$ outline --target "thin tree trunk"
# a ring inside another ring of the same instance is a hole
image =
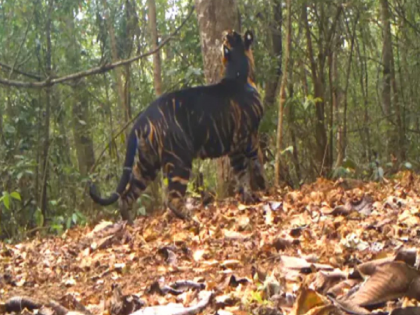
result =
[[[223,32],[229,29],[234,29],[239,32],[239,19],[236,0],[195,0],[201,43],[204,65],[204,73],[207,83],[216,83],[221,77],[221,58],[220,45]],[[233,183],[229,159],[225,157],[217,160],[218,178],[218,190],[219,196],[224,197],[233,193],[234,184]]]
[[[88,175],[89,170],[94,164],[95,160],[92,139],[90,135],[89,108],[88,95],[82,91],[83,87],[76,87],[73,89],[74,97],[72,109],[73,120],[73,131],[74,135],[76,152],[79,166],[79,172],[84,176]]]
[[[391,137],[391,148],[393,148],[392,152],[395,157],[399,157],[401,161],[405,160],[405,148],[404,144],[405,140],[404,129],[403,131],[400,109],[399,98],[396,81],[392,43],[389,6],[388,0],[380,0],[381,8],[381,15],[382,23],[384,28],[383,33],[383,53],[382,57],[384,86],[383,89],[382,94],[384,110],[386,115],[391,114],[391,107],[394,109],[396,126],[394,133]],[[391,88],[392,90],[392,99],[391,96]]]
[[[46,100],[45,117],[44,136],[42,170],[42,184],[41,199],[40,203],[41,207],[41,212],[44,218],[44,224],[46,223],[48,199],[47,198],[47,184],[49,176],[48,157],[49,153],[50,139],[50,116],[52,93],[52,87],[46,87]],[[47,76],[50,76],[52,67],[52,63],[51,24],[51,16],[54,4],[54,0],[49,0],[46,27],[46,72]]]
[[[339,109],[340,105],[339,98],[339,87],[337,67],[338,59],[338,52],[333,49],[328,56],[329,74],[330,98],[331,105],[330,124],[330,144],[334,143],[333,142],[333,130],[334,121],[337,129],[336,131],[337,149],[337,161],[335,166],[336,168],[340,166],[344,157],[342,154],[342,129],[341,120],[339,116]],[[332,151],[332,147],[330,146],[330,147]]]
[[[283,113],[284,105],[286,98],[286,94],[285,92],[287,84],[288,70],[290,68],[289,64],[291,45],[292,28],[291,23],[291,0],[287,0],[287,10],[288,14],[287,21],[286,41],[285,60],[285,65],[283,73],[282,78],[280,89],[280,99],[279,104],[278,119],[276,149],[275,174],[275,185],[279,186],[280,182],[281,159],[281,155],[283,136],[282,134],[283,130]]]
[[[351,34],[350,54],[346,70],[346,76],[343,95],[343,104],[344,106],[343,115],[337,123],[337,155],[336,162],[335,166],[336,168],[342,165],[345,156],[347,131],[347,124],[348,94],[348,90],[350,79],[351,68],[354,50],[354,46],[356,34],[356,29],[358,22],[359,16],[357,15],[355,19],[353,30]],[[335,75],[334,82],[338,82],[338,75],[336,65],[334,70]],[[337,62],[337,56],[334,61]],[[336,111],[338,114],[338,107]],[[348,31],[350,32],[350,28]]]
[[[382,104],[385,115],[387,116],[390,114],[391,108],[391,55],[392,51],[391,44],[391,35],[389,21],[389,13],[388,4],[387,0],[380,0],[381,6],[381,14],[382,22],[384,26],[382,58],[383,72],[383,79],[382,100]]]
[[[391,112],[391,57],[392,59],[391,35],[389,21],[389,11],[388,4],[387,0],[380,0],[382,25],[384,26],[383,36],[382,57],[383,74],[382,99],[382,105],[385,116],[389,116]],[[392,130],[388,129],[387,132],[387,139],[385,148],[385,154],[387,155],[395,152],[391,149],[395,147],[394,139]],[[392,117],[389,119],[392,120]]]
[[[124,85],[122,75],[123,77],[122,68],[117,66],[114,70],[116,81],[118,96],[118,101],[120,108],[124,110],[125,121],[128,121],[130,116],[130,111],[127,104],[126,96],[124,92]],[[109,11],[107,0],[102,0],[103,5],[105,12],[105,20],[110,38],[111,45],[111,49],[112,61],[116,61],[119,60],[115,32],[112,22],[108,13]],[[127,136],[129,132],[129,130],[127,127],[126,134]]]
[[[156,49],[158,45],[158,38],[156,18],[156,9],[155,0],[148,0],[149,11],[148,12],[149,27],[151,35],[152,49]],[[156,96],[162,95],[162,88],[161,65],[161,58],[160,51],[156,52],[158,53],[153,54],[153,65],[154,83],[154,87]]]
[[[317,71],[317,66],[312,45],[311,33],[307,15],[307,6],[305,2],[302,7],[302,19],[306,30],[307,50],[314,87],[314,95],[317,100],[315,105],[316,111],[316,122],[315,133],[317,145],[316,146],[316,157],[320,170],[321,175],[325,174],[329,163],[325,160],[329,156],[327,144],[327,136],[325,127],[324,104],[324,89],[321,78],[322,77],[320,73],[324,71],[322,67]]]
[[[400,159],[400,163],[401,162],[405,161],[406,157],[405,138],[405,133],[402,120],[399,97],[399,92],[397,87],[395,69],[395,63],[393,54],[392,49],[392,43],[391,45],[391,81],[393,101],[393,107],[395,111],[396,119],[396,136],[398,143],[398,150],[397,155]]]
[[[3,113],[2,106],[0,106],[0,135],[1,139],[0,137],[1,144],[5,145],[6,143],[5,136],[4,138],[3,123]],[[0,99],[2,99],[1,97]]]
[[[360,76],[360,84],[363,97],[364,113],[364,133],[366,137],[366,157],[368,162],[372,161],[371,160],[372,151],[370,137],[369,121],[368,100],[368,95],[369,91],[368,86],[368,72],[366,60],[366,46],[364,41],[362,41],[363,55],[361,55],[360,48],[358,44],[357,37],[355,37],[356,45],[359,58],[360,62],[360,67],[361,71]]]
[[[95,162],[95,158],[92,138],[90,132],[92,125],[89,120],[90,113],[89,110],[89,97],[85,89],[85,84],[81,84],[73,86],[73,93],[71,101],[72,129],[73,133],[79,172],[83,176],[87,176],[91,168]],[[81,58],[80,54],[81,48],[78,43],[76,37],[76,29],[73,17],[74,13],[70,9],[66,22],[67,27],[71,31],[70,44],[71,49],[66,52],[66,56],[69,62],[75,69],[79,69]],[[95,206],[97,205],[89,201],[91,200],[86,194],[83,197],[82,207],[88,204],[88,202]]]
[[[271,40],[271,54],[276,57],[276,62],[273,66],[275,67],[275,72],[273,77],[266,83],[264,100],[264,104],[266,108],[273,106],[278,92],[279,85],[282,72],[282,31],[282,0],[273,0],[273,21],[270,26],[269,32],[269,36]]]
[[[151,36],[152,49],[156,49],[158,45],[158,35],[156,17],[156,7],[155,0],[148,0],[148,11],[149,29]],[[161,64],[161,55],[159,51],[153,55],[153,73],[155,94],[157,97],[161,95],[163,89],[162,85]],[[162,184],[162,176],[157,176],[157,177],[150,186],[149,190],[152,196],[153,203],[149,206],[152,208],[158,204],[159,204],[161,198],[164,198],[164,191],[162,188],[162,195],[159,194],[159,191]]]
[[[298,146],[297,141],[296,132],[295,111],[295,107],[293,103],[289,105],[291,106],[286,107],[286,115],[288,123],[289,131],[293,149],[292,155],[292,159],[294,164],[297,182],[299,183],[301,180],[301,172],[299,162]],[[293,99],[294,95],[294,87],[293,76],[294,60],[289,56],[289,66],[288,73],[289,71],[288,84],[288,95],[289,99]]]

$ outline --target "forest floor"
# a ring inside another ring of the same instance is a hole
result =
[[[420,274],[418,270],[420,241],[420,177],[410,173],[400,173],[395,179],[380,183],[364,183],[353,180],[330,181],[323,179],[297,190],[264,196],[258,205],[244,206],[231,199],[213,203],[206,207],[197,206],[193,213],[200,225],[199,229],[193,225],[174,218],[167,212],[139,218],[132,227],[122,222],[103,222],[95,227],[76,228],[69,230],[60,237],[36,238],[23,243],[11,245],[0,244],[0,313],[26,307],[33,310],[42,307],[42,314],[51,314],[47,310],[54,310],[56,314],[65,314],[69,309],[86,314],[184,314],[368,314],[374,309],[393,314],[418,312],[416,300],[420,300]]]

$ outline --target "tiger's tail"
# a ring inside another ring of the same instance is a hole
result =
[[[134,130],[130,133],[124,164],[123,173],[120,179],[119,183],[115,192],[111,194],[108,198],[102,198],[97,192],[95,185],[91,182],[89,193],[93,201],[103,206],[111,205],[117,201],[125,190],[132,176],[132,170],[136,153],[138,140],[136,134]]]

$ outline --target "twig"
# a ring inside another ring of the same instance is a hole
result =
[[[10,70],[9,75],[9,80],[12,75],[17,64],[17,62],[19,58],[21,50],[23,46],[26,41],[28,32],[32,21],[32,17],[28,22],[27,24],[27,28],[26,28],[23,40],[22,40],[17,53],[13,64]]]
[[[133,62],[149,56],[154,54],[157,52],[171,40],[187,22],[191,16],[194,10],[194,6],[193,5],[188,15],[181,24],[178,28],[165,39],[154,49],[146,53],[127,59],[108,64],[93,68],[92,69],[75,73],[65,76],[57,78],[50,77],[40,82],[28,82],[11,80],[0,78],[0,84],[21,88],[42,88],[50,86],[72,80],[80,79],[88,76],[103,73],[111,70],[117,67],[129,64]]]
[[[41,77],[35,74],[24,72],[20,70],[16,69],[13,69],[13,72],[23,75],[27,77],[32,78],[39,81],[41,80]],[[0,71],[3,67],[6,70],[12,70],[12,67],[8,65],[1,62],[0,63]]]
[[[89,172],[90,173],[92,173],[94,171],[98,164],[100,160],[106,151],[112,143],[118,136],[122,134],[127,127],[143,113],[143,111],[141,111],[131,119],[125,123],[121,129],[116,133],[104,148],[95,162],[92,166]]]

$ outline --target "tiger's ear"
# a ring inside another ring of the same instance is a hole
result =
[[[245,49],[248,50],[253,42],[254,38],[253,33],[249,30],[247,30],[244,35],[244,37]]]
[[[229,48],[225,45],[224,44],[222,48],[223,52],[223,58],[225,61],[229,61],[231,56],[231,53]]]

